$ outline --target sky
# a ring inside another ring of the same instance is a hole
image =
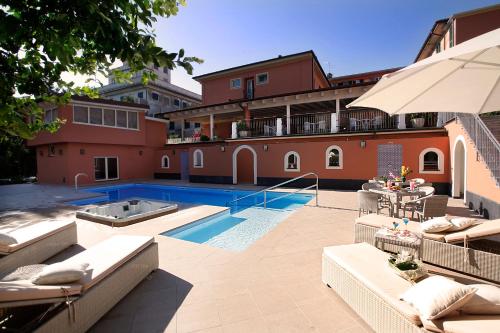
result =
[[[336,76],[407,65],[412,63],[435,21],[459,12],[495,4],[499,1],[476,0],[322,0],[187,0],[187,6],[181,6],[178,15],[168,18],[159,18],[154,27],[158,45],[171,52],[184,48],[187,55],[205,59],[203,64],[194,66],[194,76],[275,57],[310,50],[315,52],[325,72],[331,72]],[[182,69],[175,69],[172,73],[172,83],[200,94],[202,88]]]

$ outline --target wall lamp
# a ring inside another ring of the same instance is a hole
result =
[[[268,151],[269,148],[267,144],[266,143],[263,147],[264,152],[265,151]]]
[[[225,152],[225,146],[220,146],[220,150],[221,152]]]
[[[361,140],[360,142],[360,146],[362,149],[366,148],[366,141],[365,140]]]

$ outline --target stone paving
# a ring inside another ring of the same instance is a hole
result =
[[[370,328],[330,289],[321,283],[321,253],[324,246],[353,243],[353,221],[358,216],[356,193],[345,191],[319,191],[319,208],[309,204],[300,209],[243,252],[231,252],[208,246],[157,235],[177,225],[196,220],[203,216],[220,211],[221,207],[201,206],[189,208],[174,215],[159,218],[122,228],[114,228],[78,219],[79,246],[71,248],[50,261],[57,261],[116,233],[153,235],[160,246],[160,268],[140,284],[92,328],[92,332],[345,332],[371,332]],[[26,212],[14,211],[2,216],[2,224],[18,220],[31,221],[55,217],[74,218],[74,208],[59,205],[53,208],[36,209]],[[449,208],[450,213],[461,215],[470,215],[459,200],[450,199]],[[68,188],[61,190],[61,196],[69,192]],[[19,190],[16,195],[21,195],[23,190]]]

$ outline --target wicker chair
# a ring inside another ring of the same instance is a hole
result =
[[[402,204],[403,214],[403,218],[405,215],[407,210],[412,212],[411,218],[413,219],[415,210],[422,210],[424,199],[431,196],[435,193],[435,189],[433,187],[429,186],[423,186],[418,188],[421,194],[420,197],[407,201],[403,202]]]
[[[445,216],[446,212],[448,200],[448,195],[433,195],[423,199],[423,203],[422,210],[415,210],[420,222],[424,221],[430,218],[441,216]]]
[[[379,200],[379,195],[376,193],[371,192],[366,190],[358,190],[358,200],[359,206],[358,211],[360,217],[362,212],[374,213],[378,214],[380,209]]]

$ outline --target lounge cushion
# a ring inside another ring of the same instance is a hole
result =
[[[20,226],[6,226],[2,227],[1,231],[8,234],[16,239],[17,243],[9,245],[4,245],[0,244],[0,252],[9,253],[14,252],[47,237],[67,228],[69,228],[75,225],[75,221],[63,220],[53,220],[49,221],[44,221],[19,227]]]
[[[386,216],[374,214],[367,214],[369,215],[364,215],[356,219],[356,223],[357,223],[377,228],[386,227],[392,228],[392,221],[398,221],[401,228],[405,228],[405,227],[401,219],[398,219]],[[426,233],[422,232],[420,223],[413,221],[409,221],[407,228],[408,230],[413,232],[422,234],[422,236],[428,239],[444,242],[444,233]]]
[[[152,243],[153,243],[153,237],[146,236],[116,235],[95,245],[84,251],[66,260],[65,263],[89,263],[85,274],[82,279],[77,282],[83,285],[83,292],[96,284]]]
[[[485,284],[474,284],[469,286],[471,286],[477,289],[475,295],[461,308],[461,312],[469,314],[486,315],[500,315],[500,288],[496,286]],[[500,326],[499,331],[500,333]]]
[[[35,285],[27,280],[19,280],[21,281],[5,282],[0,282],[0,302],[10,302],[30,300],[34,300],[56,298],[81,294],[82,285],[78,284],[45,286]]]
[[[473,287],[461,284],[442,276],[431,276],[417,283],[401,295],[401,299],[407,302],[417,309],[423,319],[432,320],[443,317],[452,311],[460,309],[463,305],[473,297],[477,289]]]
[[[84,276],[86,268],[90,265],[87,263],[83,263],[71,262],[63,261],[63,262],[51,264],[44,267],[41,272],[32,277],[31,282],[38,285],[52,285],[72,283],[80,280]]]
[[[471,227],[462,231],[451,233],[445,236],[445,241],[449,243],[459,243],[463,242],[465,237],[466,237],[470,240],[483,238],[500,234],[500,218],[495,220],[487,221]]]
[[[421,223],[421,228],[422,232],[429,233],[437,233],[446,231],[452,227],[453,227],[453,225],[446,217],[442,216],[440,217],[436,217],[428,220]]]
[[[366,243],[358,243],[356,244],[342,245],[323,248],[323,255],[333,260],[354,276],[367,287],[390,304],[413,323],[417,325],[421,323],[417,310],[407,303],[399,300],[399,296],[411,287],[411,283],[397,275],[387,264],[390,255]]]
[[[444,318],[431,321],[423,320],[423,325],[425,329],[432,332],[445,333],[498,333],[500,330],[500,315],[455,315],[449,315]]]

